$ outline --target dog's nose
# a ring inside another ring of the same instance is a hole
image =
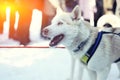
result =
[[[42,35],[46,35],[44,36],[48,35],[49,31],[48,29],[43,29],[42,33],[44,34]]]

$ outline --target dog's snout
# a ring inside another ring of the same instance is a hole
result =
[[[48,35],[49,31],[48,29],[45,29],[41,32],[45,35]]]

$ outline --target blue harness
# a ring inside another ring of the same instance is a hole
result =
[[[100,31],[102,32],[99,32],[94,44],[90,47],[86,54],[80,59],[84,64],[88,64],[89,61],[94,54],[100,43],[102,38],[103,34],[114,34],[120,36],[120,33],[116,33],[110,32]],[[75,51],[74,49],[74,53],[75,52],[79,51],[81,47],[80,46],[82,45],[80,44]],[[120,61],[120,58],[116,60],[115,63],[116,63]]]

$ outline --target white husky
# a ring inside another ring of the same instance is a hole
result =
[[[78,6],[76,6],[71,13],[59,12],[57,12],[57,14],[52,21],[51,25],[50,25],[45,28],[44,28],[42,33],[44,37],[47,37],[51,39],[50,44],[48,44],[52,47],[59,45],[57,44],[62,44],[66,46],[70,52],[73,57],[73,64],[74,64],[76,58],[77,59],[78,59],[80,63],[79,79],[77,80],[82,80],[83,68],[86,68],[90,76],[91,80],[106,80],[108,73],[109,73],[111,64],[120,58],[120,37],[118,33],[120,32],[120,29],[112,29],[113,33],[111,32],[99,32],[99,31],[96,27],[90,26],[90,24],[86,22],[82,19],[81,18],[80,10]],[[72,71],[71,73],[70,80],[73,80],[73,73],[74,67],[72,67]],[[100,37],[101,35],[102,37],[102,38]],[[96,39],[97,37],[97,41]],[[100,38],[102,39],[99,39]]]

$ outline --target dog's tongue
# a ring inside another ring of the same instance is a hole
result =
[[[51,41],[49,45],[50,46],[52,47],[57,45],[64,37],[64,35],[62,34],[55,36]]]

